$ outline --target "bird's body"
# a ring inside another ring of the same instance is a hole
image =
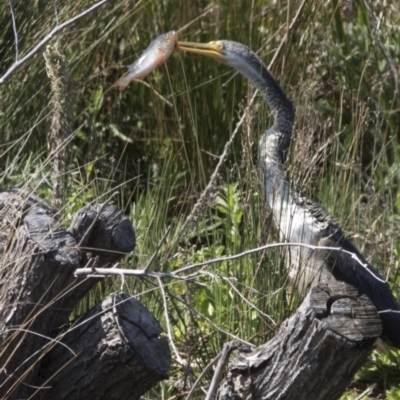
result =
[[[142,79],[158,67],[161,66],[172,53],[176,46],[178,35],[175,31],[171,31],[162,35],[161,35],[151,42],[147,49],[142,54],[137,61],[134,62],[129,68],[127,74],[122,77],[113,84],[113,86],[119,87],[120,90],[124,90],[132,80]]]
[[[204,44],[200,43],[178,42],[177,49],[210,56],[236,69],[250,81],[261,92],[274,116],[274,124],[262,136],[259,142],[259,163],[266,196],[266,200],[272,212],[275,224],[279,231],[281,241],[289,243],[301,243],[306,245],[326,248],[322,250],[311,249],[303,246],[288,246],[287,255],[287,265],[289,277],[303,295],[311,287],[320,281],[338,280],[343,281],[357,288],[361,294],[367,295],[378,310],[382,321],[383,331],[382,336],[390,345],[400,348],[400,308],[393,296],[389,286],[372,266],[368,263],[351,242],[347,239],[335,220],[317,203],[301,195],[291,187],[285,177],[285,162],[290,143],[295,113],[294,107],[286,96],[277,82],[255,53],[243,44],[224,40]],[[327,247],[341,248],[341,250],[326,250]]]

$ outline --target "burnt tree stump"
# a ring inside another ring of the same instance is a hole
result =
[[[0,273],[0,369],[0,385],[2,393],[11,396],[8,398],[26,398],[30,390],[29,386],[34,379],[43,352],[41,349],[49,342],[47,338],[61,321],[63,294],[73,280],[74,270],[80,266],[80,256],[75,240],[60,224],[53,216],[54,212],[46,203],[35,198],[25,199],[15,192],[1,194],[0,213],[1,229],[5,234],[2,244],[2,257]]]
[[[77,399],[120,400],[137,399],[145,392],[161,380],[168,377],[167,372],[171,362],[167,337],[159,337],[162,330],[159,324],[145,307],[138,301],[127,294],[122,293],[108,296],[102,303],[92,309],[84,315],[65,333],[59,337],[63,345],[55,345],[53,350],[46,356],[41,369],[43,387],[49,379],[51,388],[42,390],[40,398],[44,400],[51,399],[72,400]],[[54,379],[50,379],[52,374],[60,369],[60,373]]]
[[[108,204],[100,204],[92,206],[85,206],[73,216],[72,221],[68,230],[75,239],[82,256],[81,267],[88,266],[106,268],[119,261],[124,256],[132,251],[136,244],[136,239],[134,230],[131,223],[116,206]],[[79,283],[76,287],[67,297],[65,301],[67,308],[72,311],[82,297],[99,281],[104,278],[89,278],[78,281]]]
[[[141,305],[130,299],[114,309],[122,316],[124,323],[115,317],[124,333],[121,337],[114,336],[112,343],[120,349],[113,357],[106,357],[110,349],[94,341],[104,339],[99,332],[90,342],[81,330],[69,327],[69,316],[80,300],[101,278],[79,280],[74,277],[74,270],[90,265],[105,267],[117,262],[135,247],[135,235],[131,223],[115,206],[106,204],[86,207],[75,215],[68,231],[61,225],[54,210],[45,202],[37,197],[15,190],[0,193],[0,255],[1,259],[0,280],[0,394],[2,399],[47,398],[60,398],[60,393],[49,396],[49,387],[56,387],[60,364],[53,363],[49,352],[61,357],[60,348],[66,350],[67,346],[60,344],[64,339],[75,341],[72,347],[79,349],[65,367],[82,366],[82,350],[92,351],[86,357],[95,360],[94,349],[105,354],[97,354],[96,374],[87,373],[86,387],[90,386],[90,375],[99,383],[103,372],[103,390],[108,393],[112,382],[107,386],[110,369],[127,377],[129,368],[124,370],[122,360],[129,360],[133,366],[134,354],[139,354],[142,361],[146,358],[145,351],[136,353],[132,324],[145,334],[149,328],[148,334],[165,354],[163,359],[159,356],[160,369],[145,363],[140,364],[141,388],[145,389],[149,384],[163,379],[166,375],[165,365],[171,363],[169,350],[158,337],[159,333],[149,312]],[[101,329],[103,313],[96,307],[93,312],[97,317],[82,325],[87,329]],[[139,326],[131,316],[138,313],[150,323]],[[103,356],[107,363],[103,368],[98,367]],[[151,346],[145,346],[141,340],[139,347],[150,351]],[[83,387],[75,398],[83,398]],[[103,329],[111,329],[111,324],[104,323]],[[61,325],[66,325],[65,332],[60,333]],[[80,336],[73,335],[75,331],[80,332]],[[45,379],[47,389],[42,388]],[[154,351],[147,356],[154,357]],[[149,378],[142,378],[148,372]]]
[[[344,283],[336,282],[327,284],[321,283],[312,289],[295,315],[283,323],[277,335],[271,340],[255,349],[243,349],[243,345],[236,353],[236,358],[230,363],[227,377],[219,388],[216,396],[217,400],[254,400],[259,399],[270,400],[332,400],[340,398],[353,377],[374,348],[374,343],[381,333],[381,324],[379,316],[374,306],[366,296],[358,297],[358,290]]]

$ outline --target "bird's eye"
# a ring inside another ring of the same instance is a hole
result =
[[[169,38],[169,34],[165,34],[164,37],[165,40],[168,40]]]
[[[223,43],[222,43],[218,41],[213,41],[209,43],[214,46],[215,46],[221,51],[222,51],[224,47]]]

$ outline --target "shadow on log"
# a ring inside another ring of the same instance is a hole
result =
[[[257,399],[272,400],[332,400],[340,398],[351,380],[373,349],[375,342],[381,333],[381,322],[376,309],[365,295],[359,297],[356,289],[344,283],[337,282],[328,284],[321,283],[312,289],[295,315],[283,323],[277,335],[267,343],[255,349],[245,348],[241,344],[234,360],[230,363],[227,377],[219,388],[216,398],[220,400],[253,400]]]
[[[80,280],[74,278],[74,270],[88,265],[107,266],[118,261],[135,248],[135,235],[131,223],[114,205],[87,206],[75,215],[68,232],[59,222],[55,212],[46,202],[34,196],[17,191],[0,193],[0,254],[1,258],[0,281],[0,389],[1,399],[17,399],[28,398],[36,393],[42,394],[36,387],[42,385],[39,376],[54,376],[60,371],[50,369],[61,367],[46,356],[46,373],[41,370],[44,356],[53,348],[56,353],[61,345],[54,346],[57,333],[63,324],[68,324],[69,315],[81,299],[101,278]],[[117,365],[133,358],[131,345],[120,346],[119,358],[106,358],[104,353],[97,356],[108,360],[103,372],[103,391],[107,389],[107,379],[110,375],[110,370],[118,371]],[[165,378],[166,372],[164,368],[152,369],[149,378],[141,380],[143,389],[147,387],[146,382],[153,382]],[[65,337],[73,337],[77,342],[72,347],[85,350],[91,344],[81,331],[82,339],[71,334]],[[149,328],[149,337],[158,337],[153,322],[140,328],[144,332]],[[143,306],[134,305],[130,299],[128,303],[133,316],[140,309],[140,315],[144,315]],[[164,363],[159,359],[160,365],[164,366],[170,362],[170,353],[165,345],[160,346],[166,353]],[[101,323],[102,313],[96,319],[87,324],[86,328],[91,328]],[[116,310],[124,316],[122,325],[128,320],[126,306]],[[70,361],[68,368],[81,361],[78,356]],[[128,323],[124,338],[130,338],[131,327]],[[99,352],[109,349],[97,343]],[[90,374],[88,370],[86,384],[90,384]],[[137,352],[142,360],[146,354]],[[100,379],[100,372],[96,376],[97,383]],[[83,398],[81,393],[74,398]],[[43,398],[51,399],[47,393]],[[142,371],[147,364],[141,364]],[[128,351],[124,357],[123,349]],[[123,376],[128,372],[120,371]],[[53,398],[60,398],[59,393]]]

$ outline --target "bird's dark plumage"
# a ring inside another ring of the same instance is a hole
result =
[[[317,246],[341,248],[343,250],[313,250],[300,246],[289,246],[287,265],[291,279],[302,293],[321,280],[328,281],[333,279],[345,282],[357,288],[360,293],[368,296],[379,312],[383,328],[382,338],[390,345],[400,348],[400,308],[393,295],[389,286],[372,266],[368,263],[351,242],[347,239],[335,220],[318,203],[299,195],[290,186],[285,177],[285,162],[291,138],[295,112],[294,107],[277,82],[256,54],[245,45],[235,42],[222,40],[205,44],[181,43],[183,48],[178,41],[178,48],[207,55],[227,64],[240,72],[261,92],[274,116],[274,124],[261,136],[259,144],[259,162],[267,201],[270,207],[282,241]]]

